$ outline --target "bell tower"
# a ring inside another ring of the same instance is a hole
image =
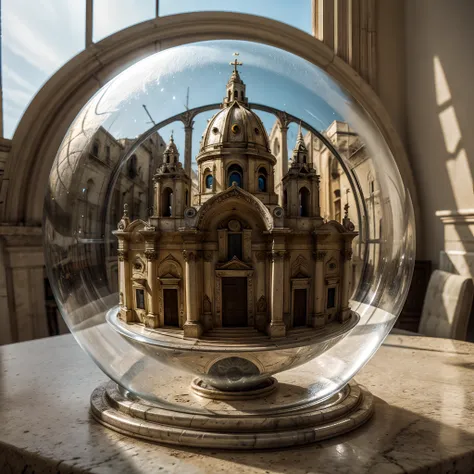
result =
[[[283,206],[287,217],[304,217],[309,218],[320,217],[319,192],[319,187],[320,177],[309,161],[309,153],[304,141],[300,123],[296,143],[293,152],[289,170],[282,180],[284,192]]]
[[[185,172],[179,159],[179,153],[172,134],[170,140],[163,154],[163,162],[157,169],[153,177],[154,185],[154,215],[158,217],[171,218],[180,218],[184,217],[184,210],[190,205],[191,191],[191,179]]]

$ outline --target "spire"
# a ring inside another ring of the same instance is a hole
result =
[[[296,146],[295,148],[299,146],[303,146],[306,150],[306,146],[304,142],[303,134],[302,133],[301,122],[300,120],[299,125],[297,137]]]
[[[234,68],[227,84],[226,91],[226,96],[223,101],[223,106],[226,107],[232,105],[236,101],[247,106],[248,100],[246,96],[246,86],[240,77],[238,67],[243,65],[243,63],[238,61],[236,57],[234,61],[229,63]],[[234,56],[238,56],[240,53],[234,53]]]
[[[308,150],[305,144],[301,126],[301,122],[300,121],[296,142],[295,147],[293,151],[292,158],[292,164],[300,164],[307,163]]]
[[[164,152],[163,153],[163,162],[166,163],[174,164],[179,162],[179,153],[176,145],[174,141],[173,132],[172,130],[169,142]]]

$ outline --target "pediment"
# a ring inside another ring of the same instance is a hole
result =
[[[251,266],[243,262],[235,256],[234,256],[231,260],[223,264],[218,267],[220,270],[251,270],[252,268]]]

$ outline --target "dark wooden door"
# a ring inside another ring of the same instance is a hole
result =
[[[247,278],[243,277],[226,277],[222,279],[222,309],[223,307],[222,324],[223,327],[244,327],[248,326],[247,301]]]
[[[293,321],[293,327],[303,326],[307,325],[307,289],[294,289],[294,298]]]
[[[172,326],[179,327],[178,302],[178,297],[176,289],[163,289],[164,307],[164,326]]]

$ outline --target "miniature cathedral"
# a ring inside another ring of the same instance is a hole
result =
[[[277,160],[271,153],[267,133],[258,115],[249,108],[245,85],[235,63],[220,110],[207,123],[196,159],[198,170],[198,192],[192,196],[191,180],[180,163],[178,150],[172,137],[154,177],[154,213],[146,220],[129,221],[126,209],[115,233],[118,242],[120,307],[118,317],[128,324],[145,326],[150,334],[159,334],[158,328],[173,328],[191,338],[209,337],[216,328],[233,328],[228,334],[242,334],[234,328],[246,328],[273,338],[286,336],[295,328],[319,329],[328,324],[340,324],[350,318],[349,300],[351,288],[351,244],[357,234],[346,212],[342,225],[335,221],[324,222],[320,215],[319,196],[320,177],[309,158],[300,128],[288,172],[282,179],[283,192],[281,198],[275,193],[274,170]]]

